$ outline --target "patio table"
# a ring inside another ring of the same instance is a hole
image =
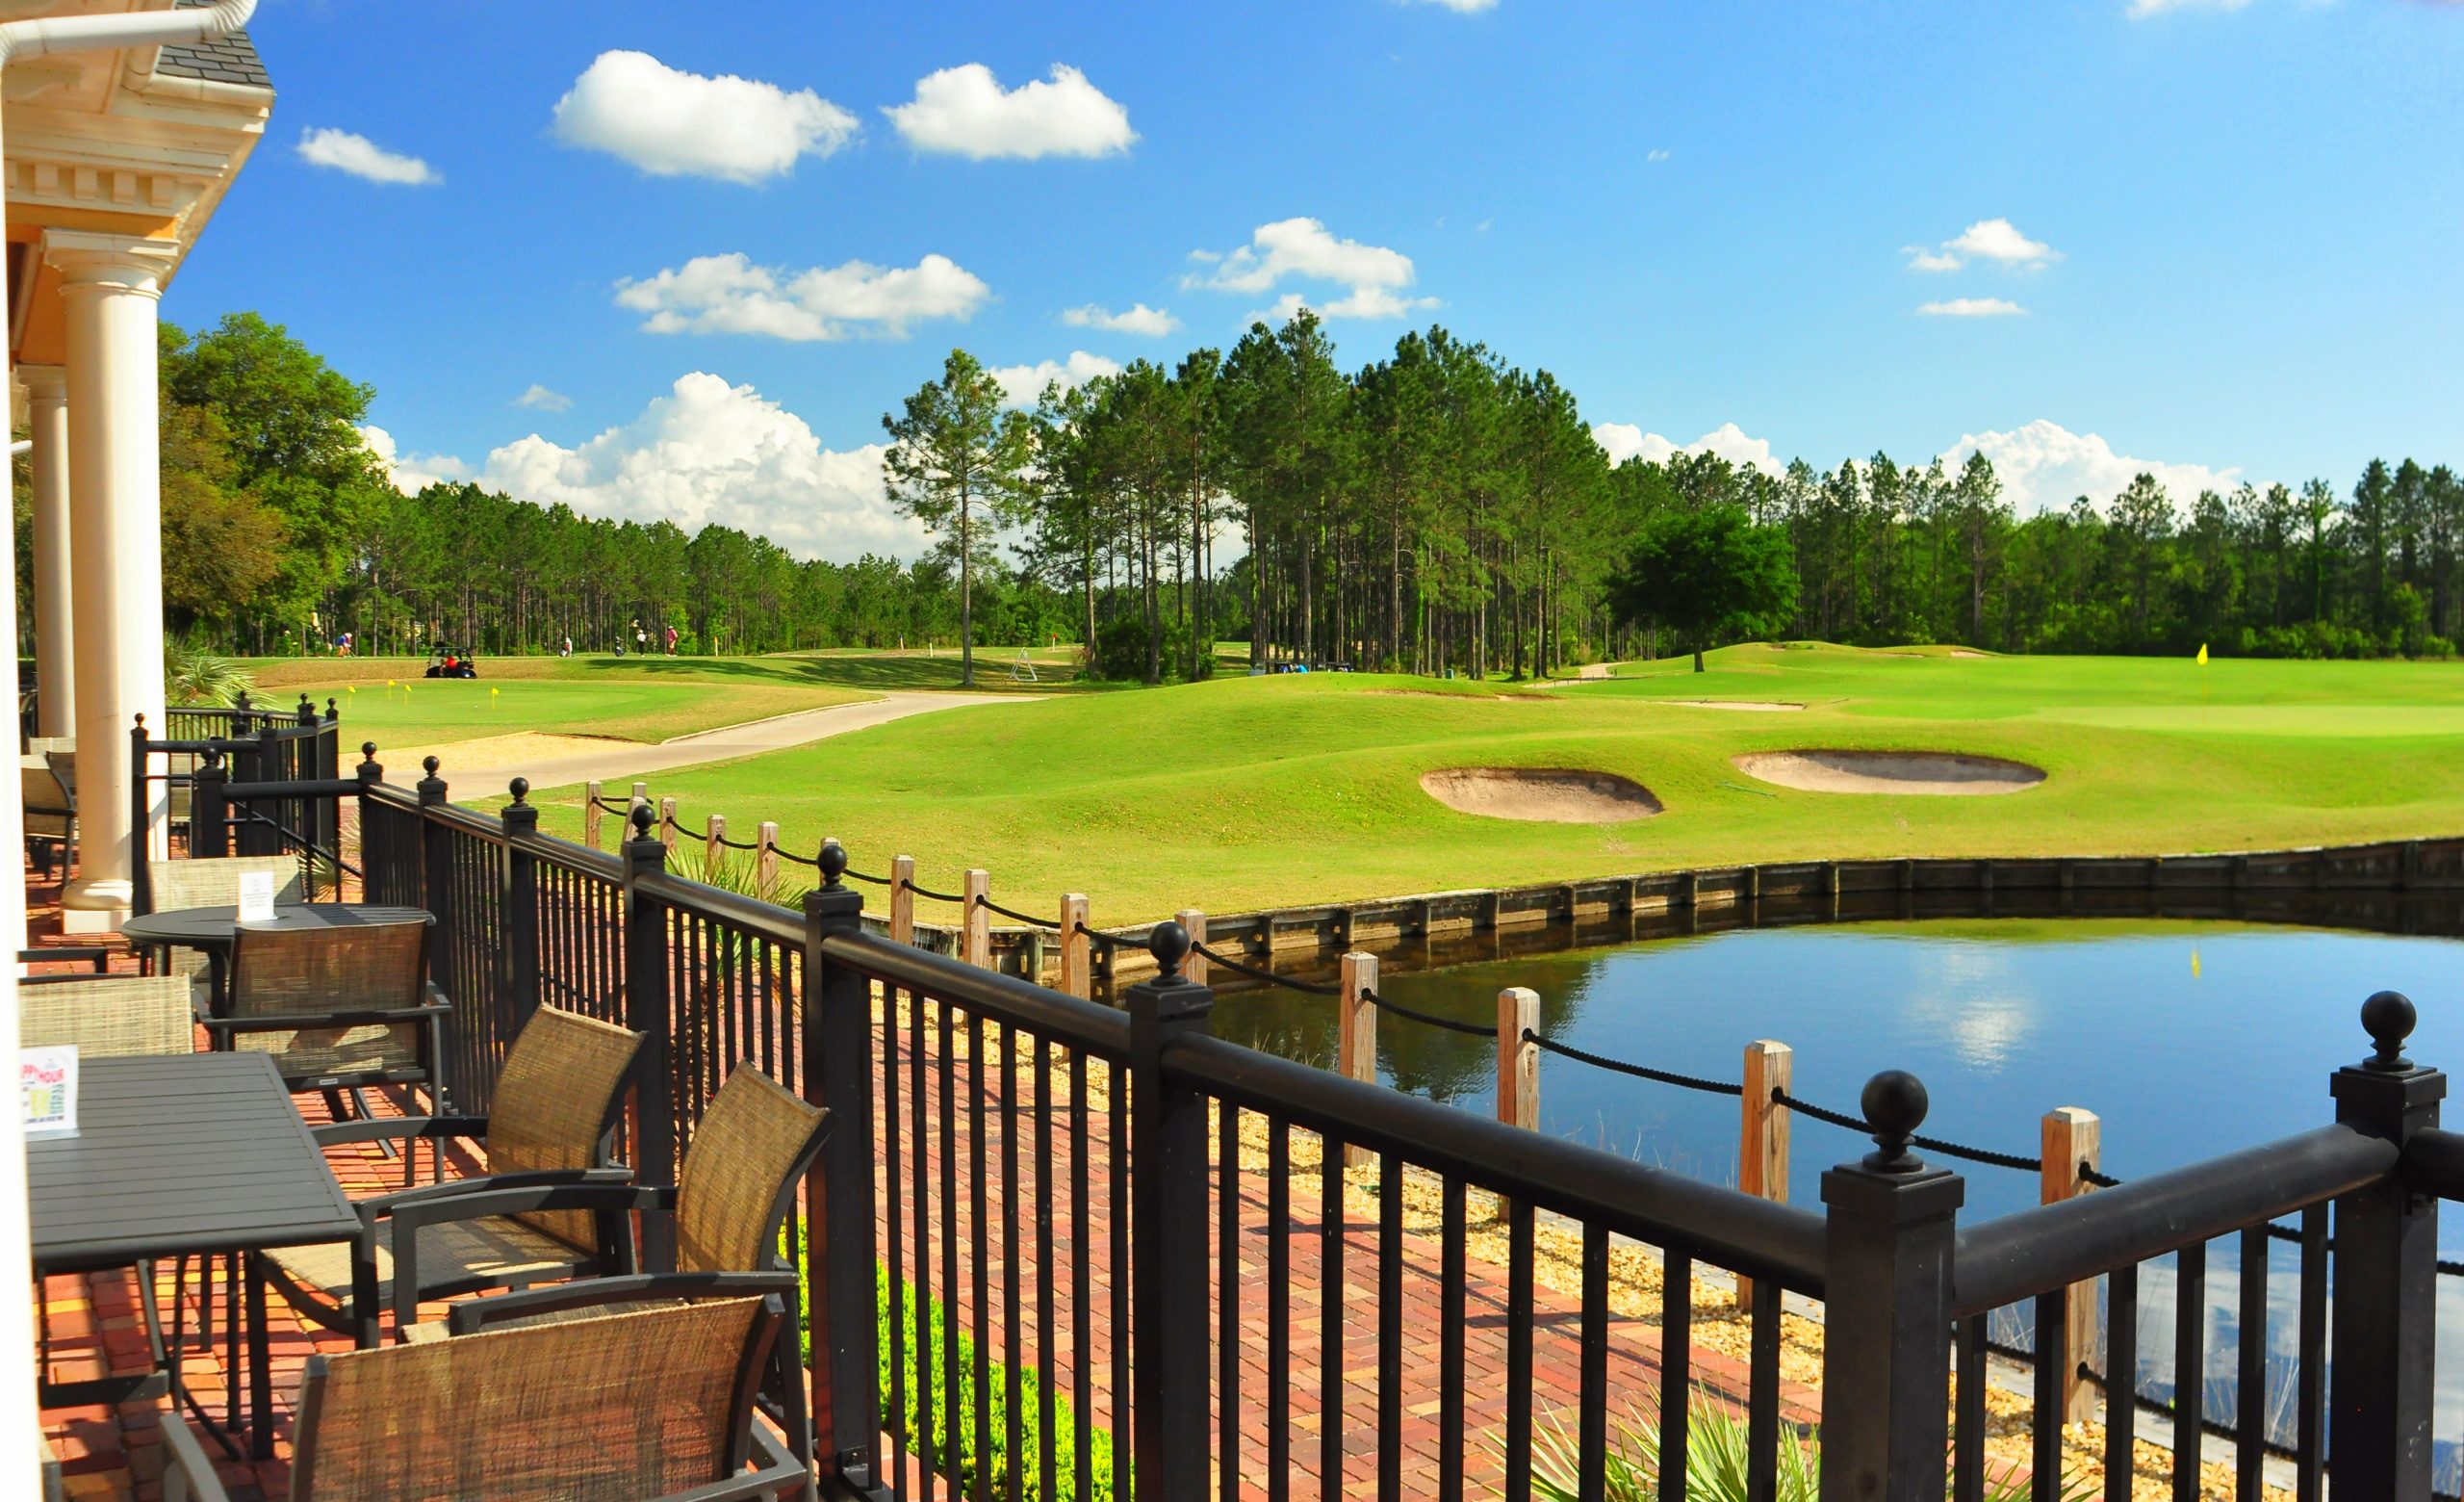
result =
[[[264,1288],[254,1258],[268,1249],[349,1241],[359,1233],[360,1220],[295,1107],[270,1054],[241,1052],[84,1060],[75,1134],[27,1140],[33,1261],[36,1275],[131,1268],[142,1261],[228,1255],[247,1258],[248,1401],[256,1455],[270,1455],[270,1391]],[[94,1401],[107,1383],[54,1389],[51,1401]],[[169,1353],[172,1391],[188,1403],[176,1381],[178,1351]],[[238,1374],[234,1372],[232,1417],[238,1419]]]
[[[136,948],[173,946],[197,949],[209,955],[214,1001],[218,1012],[227,994],[227,970],[240,923],[235,904],[163,911],[130,918],[121,924],[121,934]],[[249,924],[250,928],[282,931],[342,928],[390,922],[425,921],[433,925],[433,915],[420,908],[328,903],[279,905],[272,918]]]

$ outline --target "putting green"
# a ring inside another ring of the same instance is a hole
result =
[[[740,826],[774,817],[796,848],[839,837],[860,869],[880,872],[896,853],[916,855],[923,883],[951,891],[967,866],[989,868],[996,900],[1040,913],[1065,890],[1090,893],[1101,922],[1148,919],[1186,905],[1217,911],[1720,864],[1908,855],[2167,853],[2464,833],[2464,665],[2218,661],[2202,679],[2194,664],[2161,660],[1983,658],[1755,646],[1717,652],[1702,676],[1674,661],[1549,690],[1373,675],[1240,677],[1142,692],[1076,695],[1023,709],[953,710],[749,760],[657,778],[654,791],[679,796],[687,821],[719,812]],[[1996,799],[1832,793],[1758,786],[1735,768],[1737,755],[1806,749],[1956,752],[2025,763],[2048,773],[2044,784]],[[1450,811],[1422,791],[1423,773],[1464,766],[1576,769],[1622,775],[1652,790],[1666,811],[1648,821],[1595,825],[1504,821]],[[1647,698],[1777,699],[1808,706],[1794,713],[1734,713],[1646,704]],[[551,828],[578,828],[578,798],[549,794]]]

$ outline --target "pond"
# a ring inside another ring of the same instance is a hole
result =
[[[2419,1062],[2464,1073],[2464,941],[2198,920],[2030,919],[1885,922],[1741,930],[1521,957],[1383,977],[1380,994],[1411,1009],[1493,1027],[1502,987],[1537,991],[1545,1037],[1594,1053],[1716,1080],[1739,1079],[1744,1046],[1767,1038],[1792,1046],[1796,1097],[1854,1114],[1864,1080],[1886,1067],[1916,1072],[1932,1095],[1927,1134],[2032,1158],[2044,1111],[2082,1106],[2102,1118],[2104,1171],[2129,1179],[2312,1128],[2333,1120],[2327,1075],[2370,1051],[2356,1011],[2369,993],[2393,988],[2415,999],[2422,1019],[2407,1051]],[[1540,1129],[1713,1182],[1734,1183],[1740,1110],[1735,1099],[1640,1080],[1546,1053],[1540,1068]],[[1395,1087],[1474,1111],[1494,1110],[1495,1042],[1379,1016],[1379,1076]],[[1281,988],[1222,997],[1213,1018],[1218,1034],[1331,1068],[1335,1035],[1330,999]],[[2441,1279],[2438,1424],[2443,1483],[2464,1468],[2464,1278]],[[2238,1267],[2231,1238],[2209,1248],[2209,1413],[2232,1414]],[[2143,1270],[2139,1389],[2162,1401],[2172,1392],[2172,1276],[2161,1261]],[[1790,1200],[1817,1207],[1820,1172],[1864,1151],[1865,1139],[1799,1115],[1794,1122]],[[2270,1264],[2270,1400],[2281,1415],[2291,1405],[2276,1389],[2293,1358],[2297,1256],[2285,1244]],[[2035,1174],[1956,1163],[1968,1183],[1964,1224],[2036,1204]],[[2464,1258],[2464,1206],[2446,1204],[2441,1218],[2444,1254]],[[2015,1323],[1996,1337],[2026,1342]]]

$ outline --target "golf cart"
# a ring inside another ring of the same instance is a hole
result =
[[[471,655],[449,646],[439,645],[431,650],[424,677],[430,679],[448,678],[462,679],[475,679],[477,675]]]

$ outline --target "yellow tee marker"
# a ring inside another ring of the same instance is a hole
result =
[[[2207,644],[2203,642],[2196,654],[2196,663],[2203,668],[2207,666],[2209,661],[2209,653]]]

